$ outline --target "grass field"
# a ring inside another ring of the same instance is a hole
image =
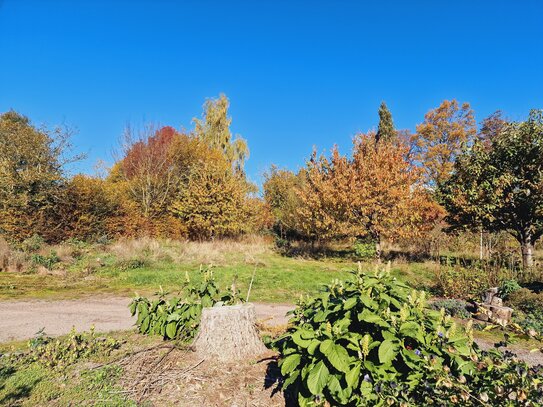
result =
[[[261,240],[242,242],[231,242],[227,241],[203,243],[166,241],[142,240],[119,242],[112,245],[95,245],[77,249],[64,246],[41,249],[46,254],[55,251],[60,259],[49,271],[43,267],[31,269],[22,273],[0,273],[0,299],[43,298],[47,299],[74,298],[89,295],[111,294],[129,296],[135,293],[149,295],[157,291],[160,287],[169,292],[177,292],[188,274],[191,280],[199,280],[199,268],[212,266],[217,282],[223,287],[229,287],[236,278],[236,285],[245,298],[254,272],[254,279],[251,291],[251,300],[263,302],[294,302],[300,295],[313,294],[323,285],[337,278],[344,278],[348,271],[357,268],[356,259],[348,257],[328,257],[317,259],[285,256],[274,250],[271,244]],[[435,264],[427,263],[392,263],[392,272],[400,278],[419,287],[430,285]],[[363,267],[372,270],[376,265],[366,262]]]

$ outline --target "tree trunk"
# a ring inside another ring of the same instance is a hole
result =
[[[483,259],[483,230],[481,227],[480,232],[480,251],[479,256],[481,262]]]
[[[267,350],[260,338],[256,329],[256,317],[254,304],[247,303],[233,306],[223,306],[208,308],[204,308],[202,312],[199,332],[193,343],[193,347],[197,353],[201,354],[204,358],[212,357],[222,361],[231,361],[240,360],[248,358],[254,358],[262,354]]]
[[[530,236],[529,235],[525,237],[521,243],[521,248],[523,268],[528,269],[532,267],[533,265],[533,257],[534,245]]]
[[[376,254],[376,258],[379,263],[381,262],[382,250],[381,245],[381,241],[380,237],[377,237],[375,240],[375,246]]]

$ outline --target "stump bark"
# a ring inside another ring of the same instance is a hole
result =
[[[250,303],[240,304],[240,305],[205,308],[202,311],[201,320],[198,334],[194,341],[193,346],[195,351],[205,357],[214,357],[221,361],[231,361],[258,356],[267,351],[259,336],[256,327],[256,315],[254,305]]]

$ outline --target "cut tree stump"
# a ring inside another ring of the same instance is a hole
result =
[[[193,346],[194,350],[205,358],[214,357],[221,361],[231,361],[244,359],[259,356],[266,352],[266,348],[259,337],[256,327],[256,315],[254,305],[250,303],[240,304],[240,305],[205,308],[202,311],[201,320],[198,334],[194,341]]]

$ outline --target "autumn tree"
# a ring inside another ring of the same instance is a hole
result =
[[[355,234],[359,236],[367,233],[375,243],[378,258],[381,252],[381,243],[383,239],[392,241],[411,236],[416,236],[433,225],[440,215],[440,209],[431,199],[426,190],[422,187],[419,169],[411,165],[405,159],[406,147],[403,143],[383,142],[374,148],[371,134],[360,134],[355,138],[353,156],[350,168],[350,181],[346,185],[343,195],[348,201],[349,213],[349,222]]]
[[[379,120],[378,129],[376,134],[375,139],[378,144],[380,140],[386,141],[390,141],[394,140],[397,136],[392,117],[392,115],[384,101],[382,102],[379,108]]]
[[[82,240],[93,240],[99,237],[112,235],[109,225],[112,219],[118,216],[121,210],[119,202],[106,181],[100,178],[81,174],[78,174],[66,182],[62,201],[58,206],[57,210],[61,221],[63,238],[65,239],[74,238]]]
[[[278,235],[282,238],[297,236],[297,226],[300,222],[297,211],[301,203],[297,191],[303,187],[303,181],[301,176],[290,171],[282,169],[272,166],[270,170],[264,176],[263,190],[265,203],[270,208],[274,221],[273,227]]]
[[[345,186],[340,179],[343,175],[337,168],[345,166],[345,160],[335,147],[330,159],[322,155],[318,157],[315,150],[305,169],[299,172],[303,182],[296,190],[300,203],[297,207],[296,214],[296,228],[299,234],[312,243],[329,241],[335,238],[343,237],[348,235],[344,216],[345,208],[339,205],[344,204],[341,188]]]
[[[190,237],[201,240],[237,236],[248,231],[251,224],[248,196],[250,188],[242,174],[233,172],[229,161],[217,154],[216,150],[210,150],[209,159],[192,168],[186,187],[170,207],[171,212],[182,220],[186,226]]]
[[[231,163],[234,169],[239,171],[243,170],[245,160],[248,158],[249,154],[247,143],[244,139],[238,136],[233,137],[230,128],[232,120],[228,115],[229,101],[226,95],[222,94],[216,99],[209,99],[205,102],[202,119],[194,118],[193,121],[195,125],[194,133],[196,137],[204,142],[209,146],[222,152],[227,160]]]
[[[123,148],[124,155],[119,163],[119,167],[114,172],[118,179],[125,181],[126,188],[134,202],[138,204],[144,217],[148,218],[166,209],[170,199],[177,191],[180,182],[178,174],[179,168],[175,164],[176,158],[172,153],[171,147],[175,138],[179,136],[174,128],[168,127],[157,129],[152,125],[148,125],[137,134],[129,127],[125,130]]]
[[[28,118],[14,111],[10,111],[0,115],[0,233],[12,240],[21,240],[35,234],[39,234],[47,240],[59,240],[59,235],[56,208],[61,199],[65,173],[65,165],[82,157],[79,156],[68,157],[71,132],[64,128],[47,129],[34,127]]]
[[[452,225],[468,227],[481,226],[490,231],[507,231],[520,243],[524,268],[530,268],[533,264],[534,243],[543,235],[543,110],[532,110],[527,121],[521,122],[500,123],[494,127],[493,134],[475,142],[472,148],[464,148],[462,154],[457,157],[452,175],[440,188],[440,196],[449,213],[448,220]]]
[[[468,103],[459,104],[454,98],[452,101],[444,100],[440,106],[426,114],[424,122],[418,125],[415,143],[417,151],[417,158],[425,172],[427,184],[433,187],[445,181],[452,171],[455,159],[462,150],[463,146],[469,144],[476,134],[476,126],[473,112]]]
[[[405,160],[407,146],[397,140],[389,141],[383,139],[375,145],[375,133],[356,135],[351,158],[340,154],[336,147],[329,158],[322,156],[318,158],[314,154],[308,164],[307,175],[308,188],[302,190],[302,203],[298,211],[315,235],[327,237],[350,236],[360,238],[368,237],[375,243],[377,256],[381,256],[381,241],[386,240],[393,241],[401,238],[418,236],[431,227],[441,215],[441,210],[421,183],[420,170]]]

